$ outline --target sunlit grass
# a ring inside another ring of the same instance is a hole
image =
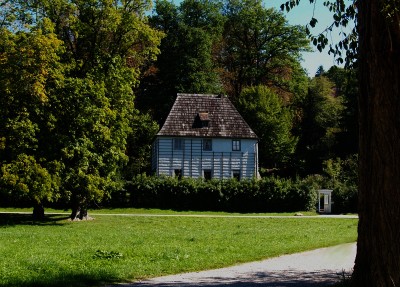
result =
[[[210,218],[178,217],[150,217],[98,216],[94,221],[69,222],[64,215],[48,215],[46,221],[42,223],[32,222],[29,215],[13,214],[0,214],[0,221],[0,286],[98,286],[105,282],[127,281],[142,278],[176,273],[214,268],[327,246],[356,241],[357,219],[307,218],[228,218],[214,217]]]

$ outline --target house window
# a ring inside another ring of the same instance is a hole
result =
[[[211,151],[212,149],[212,140],[210,139],[203,139],[203,150],[206,151]]]
[[[241,149],[241,141],[236,139],[234,140],[232,140],[232,151],[240,151]]]
[[[183,150],[184,140],[182,139],[174,139],[174,150]]]
[[[238,179],[236,180],[240,180],[241,176],[240,170],[232,170],[232,177]]]
[[[182,169],[175,169],[174,172],[175,177],[178,177],[180,180],[182,177]]]
[[[210,126],[209,125],[209,121],[202,121],[201,124],[203,128],[206,127]]]
[[[205,180],[211,180],[212,178],[212,170],[210,169],[207,169],[203,170],[203,176]]]

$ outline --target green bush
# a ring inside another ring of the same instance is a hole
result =
[[[268,176],[261,179],[241,180],[231,179],[219,180],[215,179],[207,181],[202,179],[167,177],[158,177],[142,175],[138,175],[125,184],[124,190],[114,194],[108,204],[114,206],[184,210],[222,211],[237,212],[285,212],[315,210],[318,202],[317,190],[323,188],[333,189],[332,198],[333,203],[332,210],[335,213],[356,212],[357,200],[357,155],[344,159],[331,159],[324,162],[324,175],[311,175],[304,178],[282,178],[275,176]]]
[[[332,197],[333,205],[331,210],[335,213],[357,212],[357,155],[344,159],[331,159],[324,162],[324,175],[311,175],[304,178],[282,178],[275,176],[267,176],[260,179],[243,180],[229,179],[220,180],[214,179],[207,181],[202,179],[148,176],[144,174],[135,176],[132,180],[126,182],[123,189],[113,192],[111,196],[102,202],[102,206],[123,207],[154,208],[184,210],[243,212],[285,212],[315,210],[317,205],[317,190],[323,188],[333,189]],[[0,203],[5,206],[14,206],[15,204],[4,192],[0,192]],[[61,198],[58,202],[52,203],[53,207],[66,207]],[[23,206],[27,202],[19,201],[19,205]]]
[[[268,177],[257,180],[257,179],[237,181],[236,179],[220,180],[215,179],[208,181],[201,179],[184,178],[180,179],[172,177],[149,177],[145,175],[138,175],[131,181],[127,182],[124,192],[130,196],[129,202],[129,206],[145,208],[157,208],[181,210],[202,210],[240,212],[283,212],[288,211],[311,210],[315,208],[317,199],[316,190],[308,179],[306,180],[297,179],[293,180],[274,177]]]

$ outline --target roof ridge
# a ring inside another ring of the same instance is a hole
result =
[[[225,98],[228,97],[224,94],[217,94],[201,93],[177,93],[177,97],[181,96],[185,96],[202,97],[210,97],[221,98]]]

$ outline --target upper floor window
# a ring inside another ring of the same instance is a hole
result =
[[[237,139],[233,139],[235,140],[232,140],[232,151],[240,151],[241,149],[241,141]]]
[[[211,151],[212,149],[212,140],[210,139],[203,139],[203,150],[206,151]]]
[[[209,127],[210,118],[209,117],[209,113],[206,111],[202,111],[198,113],[195,119],[195,121],[193,125],[194,128],[205,128]]]
[[[182,139],[176,138],[178,139],[174,139],[174,150],[182,150],[184,145],[184,140]]]

